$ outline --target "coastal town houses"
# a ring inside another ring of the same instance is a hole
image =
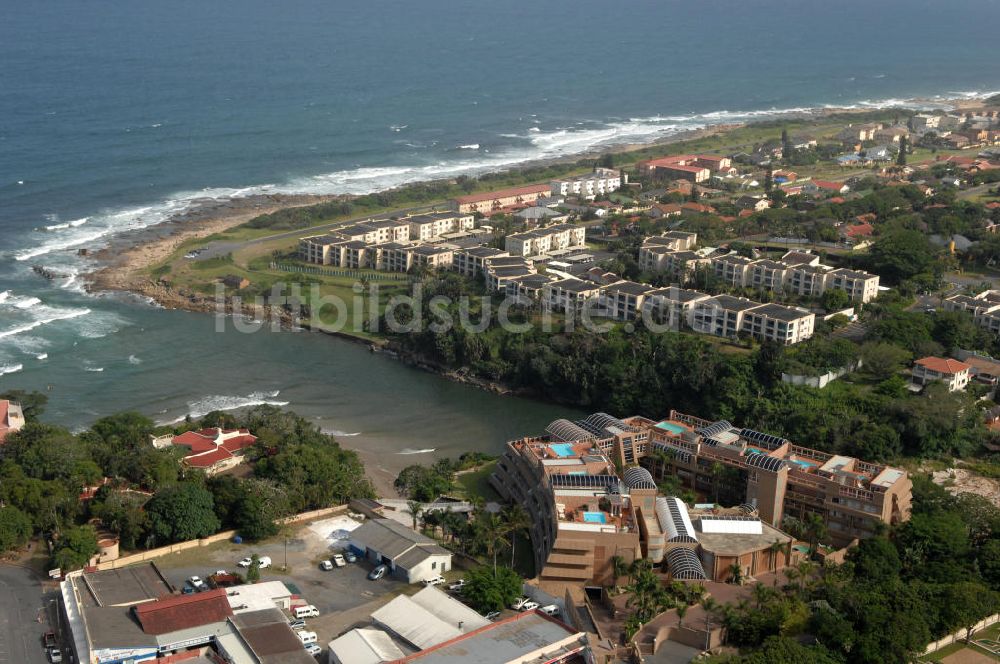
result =
[[[592,199],[598,196],[609,194],[620,189],[623,183],[621,173],[617,170],[605,168],[595,168],[594,172],[550,181],[551,195],[556,196],[578,196],[583,198]]]
[[[232,468],[242,463],[244,452],[256,442],[257,438],[246,429],[225,430],[217,427],[193,431],[189,431],[176,435],[152,437],[151,441],[154,448],[161,449],[173,447],[183,450],[182,464],[187,467],[202,470],[209,476]]]
[[[468,277],[475,277],[484,272],[485,268],[489,266],[491,259],[501,257],[510,257],[509,253],[500,249],[489,247],[475,247],[455,251],[453,257],[453,269],[463,276]]]
[[[1000,335],[1000,290],[986,290],[974,296],[962,295],[956,295],[945,299],[943,303],[944,310],[955,311],[964,311],[971,315],[976,324],[994,335]]]
[[[17,402],[0,398],[0,446],[6,441],[7,437],[23,428],[25,421],[21,405]]]
[[[406,217],[400,221],[407,223],[408,231],[408,237],[403,239],[425,242],[442,236],[446,234],[475,229],[475,216],[471,214],[457,214],[453,212],[435,212]]]
[[[694,311],[697,304],[712,297],[708,294],[693,290],[675,287],[667,287],[647,292],[642,305],[645,319],[657,325],[665,326],[669,329],[677,330],[682,329],[682,325],[688,328],[692,327]]]
[[[541,291],[541,301],[544,308],[549,311],[554,311],[570,315],[577,315],[588,307],[596,307],[596,302],[590,302],[599,296],[601,288],[598,284],[577,279],[562,279],[544,285]]]

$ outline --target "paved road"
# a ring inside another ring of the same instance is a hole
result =
[[[42,664],[48,661],[42,646],[42,635],[53,628],[49,626],[45,608],[48,602],[55,599],[53,593],[45,594],[38,580],[26,569],[12,566],[0,565],[0,664]]]

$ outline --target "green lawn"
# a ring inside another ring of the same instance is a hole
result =
[[[468,498],[474,496],[478,496],[489,502],[502,502],[502,499],[496,491],[488,484],[488,479],[492,472],[496,463],[494,460],[485,464],[476,470],[457,475],[456,483],[463,497]]]

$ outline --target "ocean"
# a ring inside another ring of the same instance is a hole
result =
[[[547,421],[572,411],[480,392],[406,367],[349,343],[303,333],[216,334],[212,317],[158,309],[130,297],[85,295],[80,275],[90,267],[76,250],[97,248],[118,234],[158,223],[199,201],[263,193],[364,193],[412,181],[505,168],[530,160],[575,154],[609,145],[654,140],[694,127],[829,107],[880,107],[916,98],[929,107],[938,99],[981,95],[1000,90],[995,27],[1000,21],[1000,3],[982,0],[797,3],[780,0],[702,3],[644,0],[615,4],[585,0],[466,2],[384,0],[379,2],[183,0],[149,3],[48,0],[6,5],[0,27],[0,388],[41,389],[50,395],[49,419],[76,429],[108,413],[135,408],[162,422],[210,410],[266,402],[289,406],[360,446],[397,453],[443,454],[471,448],[497,452],[506,438],[539,430]],[[49,283],[31,270],[45,267],[61,275]]]

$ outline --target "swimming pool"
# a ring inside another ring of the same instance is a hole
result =
[[[792,464],[793,463],[804,469],[806,469],[818,466],[817,463],[801,460],[792,460]]]
[[[573,445],[569,443],[554,443],[549,445],[549,447],[559,458],[574,456]]]
[[[658,428],[669,431],[674,434],[678,435],[682,434],[685,430],[685,428],[677,424],[670,422],[661,422],[655,425]]]
[[[591,523],[598,523],[603,524],[607,523],[607,517],[605,513],[601,512],[584,512],[582,514],[584,522]]]

